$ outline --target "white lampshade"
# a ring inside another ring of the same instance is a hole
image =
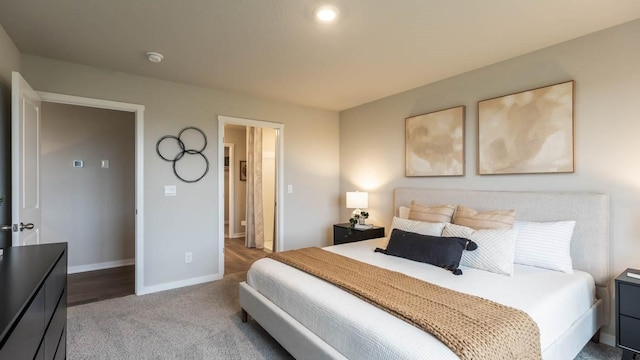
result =
[[[368,208],[368,192],[346,192],[346,208],[352,208],[354,209],[359,208]]]

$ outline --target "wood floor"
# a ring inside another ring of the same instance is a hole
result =
[[[260,249],[247,248],[244,244],[244,238],[237,238],[233,239],[225,238],[225,252],[224,256],[225,260],[225,274],[230,274],[240,272],[247,271],[249,268],[255,261],[265,257],[268,253]]]
[[[68,306],[74,306],[114,298],[130,295],[135,293],[135,266],[129,266],[72,274],[68,275],[67,295]],[[235,239],[225,239],[225,274],[229,274],[247,271],[253,262],[266,256],[267,252],[257,249],[251,249],[244,246],[244,238],[237,238]]]
[[[135,293],[135,265],[73,274],[68,275],[67,284],[67,298],[68,306],[79,305],[129,295]]]

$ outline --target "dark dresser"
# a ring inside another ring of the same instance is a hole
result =
[[[638,358],[637,354],[640,354],[640,279],[627,276],[628,271],[635,274],[640,274],[640,270],[632,269],[627,269],[615,279],[616,297],[616,345],[623,349],[623,354],[622,359],[629,359]]]
[[[59,243],[6,248],[0,259],[0,360],[33,360],[62,360],[66,358],[67,295],[66,291],[67,273],[67,243]]]

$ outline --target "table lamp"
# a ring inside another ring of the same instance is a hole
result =
[[[352,214],[360,216],[360,212],[361,214],[363,208],[368,208],[368,192],[354,192],[346,192],[346,208],[355,208]],[[360,217],[360,224],[365,224],[365,218]]]

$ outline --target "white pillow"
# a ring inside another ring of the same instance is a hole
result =
[[[394,217],[392,222],[391,231],[393,231],[393,229],[397,229],[409,232],[417,233],[423,235],[437,236],[441,236],[445,225],[444,223],[436,223],[424,222]]]
[[[514,266],[515,246],[517,233],[517,229],[484,229],[476,230],[468,227],[446,223],[442,236],[449,237],[460,237],[469,239],[473,241],[477,244],[478,248],[473,251],[463,251],[460,265],[466,266],[501,274],[512,276]]]
[[[409,219],[410,208],[402,206],[400,206],[399,209],[399,217],[403,219]]]
[[[515,263],[549,269],[573,274],[572,261],[570,254],[570,243],[575,225],[575,221],[541,222],[517,221],[514,224],[514,228],[518,230],[518,234],[516,242],[515,259]]]

